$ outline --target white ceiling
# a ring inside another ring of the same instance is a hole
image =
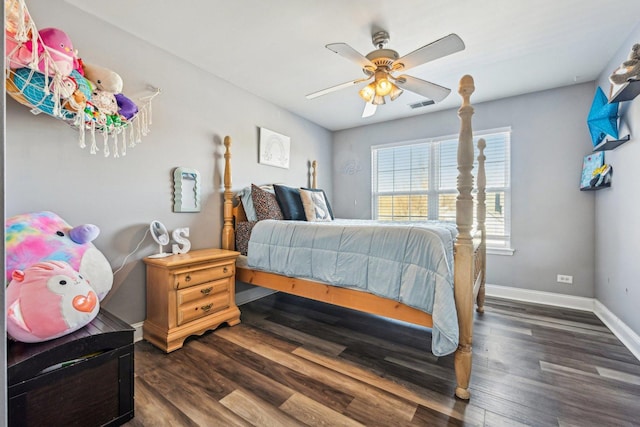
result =
[[[472,74],[476,82],[476,92],[472,98],[474,103],[594,80],[638,23],[640,15],[640,0],[262,0],[184,0],[179,2],[151,0],[115,0],[103,1],[65,0],[70,3],[239,87],[331,130],[344,129],[458,106],[457,83],[462,74]],[[450,33],[456,33],[466,42],[465,50],[406,71],[406,73],[453,89],[452,94],[441,103],[414,110],[407,105],[425,99],[407,91],[396,100],[380,107],[373,117],[361,118],[364,103],[357,94],[361,84],[311,100],[305,98],[306,94],[364,76],[357,65],[325,48],[326,43],[345,42],[364,55],[374,49],[371,40],[372,30],[383,29],[391,33],[388,48],[396,50],[401,56]]]

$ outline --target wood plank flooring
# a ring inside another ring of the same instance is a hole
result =
[[[456,426],[640,426],[640,363],[592,313],[488,298],[484,315],[476,314],[470,402],[454,398],[455,379],[452,356],[436,358],[430,351],[431,330],[283,294],[275,294],[241,306],[242,323],[233,327],[223,327],[199,337],[189,338],[182,349],[166,355],[145,341],[135,343],[135,417],[127,426]]]

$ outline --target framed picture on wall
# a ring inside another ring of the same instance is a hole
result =
[[[259,155],[259,163],[289,169],[290,151],[290,138],[286,136],[262,127],[260,128]]]
[[[598,151],[584,157],[580,185],[580,189],[590,188],[591,187],[590,183],[593,177],[593,172],[597,169],[603,166],[604,162],[604,151]]]

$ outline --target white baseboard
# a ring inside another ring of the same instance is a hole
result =
[[[595,307],[594,312],[602,321],[616,336],[633,354],[640,361],[640,336],[632,330],[599,301],[595,299]]]
[[[590,298],[574,296],[563,294],[510,287],[486,284],[486,295],[500,298],[541,304],[568,308],[585,311],[594,312],[594,299]]]
[[[131,324],[131,326],[135,329],[134,334],[134,343],[142,340],[143,338],[143,326],[144,322],[137,322],[139,323]]]
[[[495,285],[486,284],[486,295],[501,298],[520,301],[568,308],[585,311],[593,312],[630,351],[640,361],[640,336],[637,334],[616,316],[597,299],[560,294]]]

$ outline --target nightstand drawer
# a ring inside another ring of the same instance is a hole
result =
[[[178,310],[178,317],[177,322],[178,326],[205,316],[216,313],[229,307],[230,300],[230,296],[229,292],[221,292],[209,297],[204,298],[197,300],[190,304],[180,306]]]
[[[229,280],[226,279],[219,280],[210,282],[180,290],[177,291],[177,302],[178,306],[184,305],[200,299],[205,299],[216,294],[229,291]]]
[[[229,263],[227,264],[219,265],[196,270],[194,269],[176,274],[174,277],[176,289],[181,289],[216,280],[233,276],[235,273],[235,263]]]

